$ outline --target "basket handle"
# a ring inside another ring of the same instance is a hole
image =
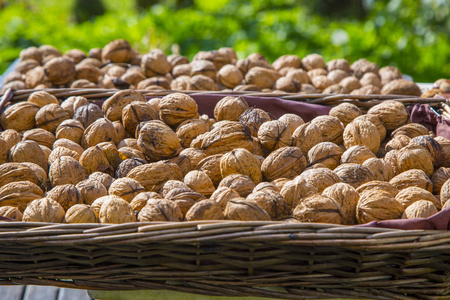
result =
[[[12,99],[14,95],[12,89],[10,88],[9,87],[0,99],[0,111],[1,113],[3,109],[8,102]]]

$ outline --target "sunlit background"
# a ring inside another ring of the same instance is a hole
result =
[[[153,48],[161,48],[168,54],[176,52],[191,58],[199,50],[212,50],[225,46],[234,47],[240,59],[253,52],[259,52],[272,61],[284,54],[295,54],[301,57],[314,52],[322,54],[326,60],[345,58],[352,62],[363,57],[375,62],[380,66],[393,65],[419,82],[431,82],[442,77],[450,78],[450,0],[319,0],[315,1],[299,0],[253,0],[249,1],[227,0],[171,0],[167,1],[149,0],[22,0],[0,1],[0,74],[18,57],[20,50],[26,47],[50,44],[63,51],[78,48],[87,52],[90,48],[101,47],[111,40],[119,38],[126,38],[136,50],[144,53]]]

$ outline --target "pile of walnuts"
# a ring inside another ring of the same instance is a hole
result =
[[[226,96],[215,105],[214,119],[199,114],[197,104],[188,94],[173,93],[161,98],[146,99],[138,91],[124,90],[118,92],[98,106],[81,97],[70,97],[61,102],[49,93],[38,91],[30,95],[27,101],[7,106],[0,118],[0,123],[5,130],[0,133],[0,215],[25,222],[118,223],[141,221],[248,220],[283,220],[287,222],[322,222],[348,225],[386,219],[427,217],[450,205],[450,141],[442,137],[436,137],[422,125],[410,122],[404,104],[394,101],[386,101],[371,108],[365,116],[355,105],[344,103],[331,109],[329,115],[320,116],[307,123],[298,115],[286,114],[275,121],[263,110],[249,106],[243,97]]]
[[[346,59],[335,59],[326,63],[319,54],[311,54],[301,58],[295,55],[283,55],[271,63],[259,53],[254,53],[243,59],[238,59],[236,52],[231,48],[222,48],[212,51],[200,51],[191,60],[178,54],[166,55],[162,50],[155,49],[143,55],[136,52],[126,40],[113,40],[103,48],[92,48],[87,55],[83,51],[76,49],[69,50],[63,55],[57,48],[47,45],[25,48],[20,54],[20,62],[14,72],[7,77],[2,92],[9,88],[14,90],[68,87],[75,88],[90,88],[156,90],[205,90],[212,91],[219,90],[306,93],[347,94],[398,94],[420,96],[421,92],[418,86],[413,82],[402,79],[402,74],[396,67],[388,66],[380,68],[375,64],[365,59],[360,59],[350,64]]]

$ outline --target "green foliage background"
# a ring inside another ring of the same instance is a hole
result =
[[[245,2],[236,0],[194,0],[192,5],[181,9],[176,0],[162,1],[145,9],[138,9],[134,1],[120,0],[104,1],[106,13],[89,21],[76,23],[73,12],[74,0],[16,0],[4,2],[0,14],[0,74],[19,54],[21,49],[32,45],[51,44],[63,51],[78,47],[87,52],[90,48],[101,47],[112,39],[125,38],[142,54],[153,48],[161,48],[168,54],[175,50],[190,58],[200,50],[211,50],[226,46],[234,47],[241,59],[252,52],[260,52],[272,61],[284,54],[295,54],[301,56],[314,52],[322,54],[326,60],[345,58],[351,61],[364,57],[382,66],[394,65],[417,81],[430,82],[442,77],[450,78],[450,0],[363,0],[368,12],[362,19],[355,16],[329,16],[314,13],[322,1],[315,1],[313,6],[306,0],[250,0]]]

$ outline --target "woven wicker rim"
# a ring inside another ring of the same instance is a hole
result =
[[[427,104],[431,106],[438,106],[442,103],[448,102],[448,99],[438,98],[425,98],[401,95],[362,95],[340,94],[310,94],[288,93],[267,93],[247,91],[242,91],[238,92],[234,91],[180,91],[170,90],[158,91],[136,90],[147,97],[161,97],[176,92],[188,94],[207,94],[230,95],[240,95],[257,97],[280,98],[280,99],[324,105],[333,106],[343,102],[356,104],[359,107],[367,109],[384,101],[389,100],[394,100],[402,102],[406,105],[421,104]],[[9,102],[14,103],[26,100],[31,94],[37,91],[45,91],[53,95],[58,98],[67,98],[71,96],[81,96],[86,97],[89,101],[103,100],[110,97],[120,90],[116,89],[84,89],[63,88],[59,89],[30,89],[13,91],[9,89],[0,97],[0,112]]]

